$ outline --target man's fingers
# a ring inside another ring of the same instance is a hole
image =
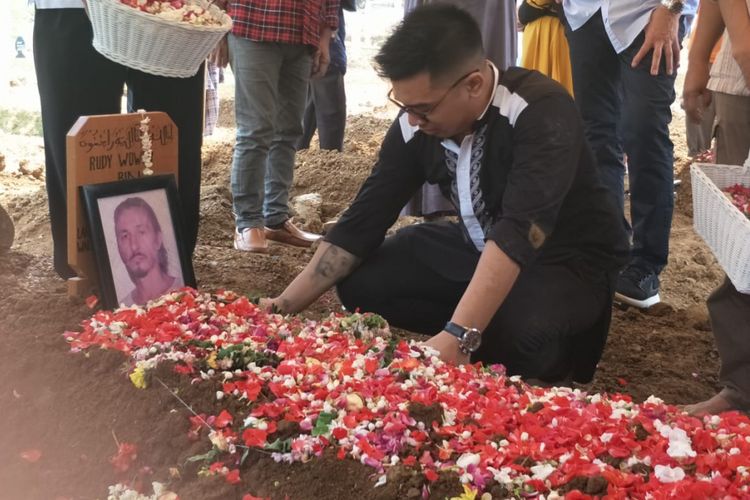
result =
[[[671,44],[664,44],[664,55],[667,75],[672,75],[674,70],[673,48]],[[658,68],[657,73],[658,75]]]
[[[655,44],[653,50],[652,59],[651,63],[650,74],[654,76],[658,75],[662,56],[662,51],[663,47],[659,44]]]
[[[631,65],[634,68],[638,66],[642,59],[643,59],[650,49],[650,46],[644,42],[637,54],[633,58]]]

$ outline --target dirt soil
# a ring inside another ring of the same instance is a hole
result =
[[[229,486],[221,479],[196,477],[196,465],[186,463],[187,458],[207,451],[206,439],[194,443],[187,438],[189,412],[163,387],[136,390],[124,375],[122,358],[114,353],[70,354],[62,333],[75,327],[91,313],[80,298],[68,298],[65,285],[51,269],[51,248],[43,175],[35,168],[44,162],[39,138],[0,136],[6,167],[0,174],[0,202],[15,221],[16,237],[13,247],[0,258],[0,342],[3,347],[0,380],[0,500],[106,498],[107,486],[119,480],[167,480],[182,499],[240,498],[243,493],[292,499],[405,498],[420,494],[420,479],[404,478],[373,490],[371,471],[357,463],[329,458],[291,466],[274,464],[266,454],[250,455],[241,486]],[[662,275],[663,303],[646,312],[616,309],[608,344],[591,390],[629,393],[639,401],[654,394],[672,403],[689,403],[711,396],[717,389],[718,360],[705,306],[706,295],[720,282],[723,274],[705,244],[693,233],[683,124],[675,122],[673,136],[677,149],[676,171],[681,180],[674,219],[670,263]],[[240,293],[270,295],[280,292],[310,258],[312,251],[274,245],[268,255],[242,254],[232,249],[232,223],[229,175],[232,146],[231,122],[205,142],[202,197],[202,223],[193,265],[201,290],[230,289]],[[308,150],[298,155],[294,195],[316,192],[322,196],[321,220],[334,217],[349,203],[371,168],[388,122],[360,115],[350,119],[344,154]],[[117,450],[116,442],[131,442],[138,446],[137,470],[119,477],[108,460]],[[180,379],[167,379],[167,384],[185,397],[196,408],[210,411],[215,405],[212,392],[193,390]],[[315,316],[340,306],[329,292],[306,313]],[[455,481],[443,481],[447,489],[432,497],[458,493]],[[30,449],[42,452],[37,461],[25,454]]]

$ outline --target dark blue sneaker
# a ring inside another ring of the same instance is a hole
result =
[[[645,309],[650,307],[660,302],[659,291],[659,278],[656,272],[634,265],[629,265],[618,277],[615,296],[615,300],[638,308]]]

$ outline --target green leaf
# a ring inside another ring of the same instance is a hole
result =
[[[314,428],[312,430],[311,434],[316,437],[323,435],[328,434],[330,426],[334,418],[338,415],[335,413],[322,412],[319,415]]]
[[[219,454],[219,449],[213,448],[206,453],[201,455],[197,455],[187,458],[186,462],[193,462],[204,461],[208,462],[214,458]]]
[[[288,453],[291,449],[291,443],[292,439],[290,438],[284,439],[286,440],[277,439],[272,443],[268,444],[263,448],[266,450],[273,451],[277,451],[283,453]]]

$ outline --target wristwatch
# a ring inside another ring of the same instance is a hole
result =
[[[684,0],[661,0],[661,5],[665,7],[672,13],[676,15],[680,15],[684,8]]]
[[[444,330],[457,338],[459,342],[459,348],[464,354],[469,355],[477,350],[481,344],[481,332],[475,328],[467,328],[450,321],[445,325]]]

